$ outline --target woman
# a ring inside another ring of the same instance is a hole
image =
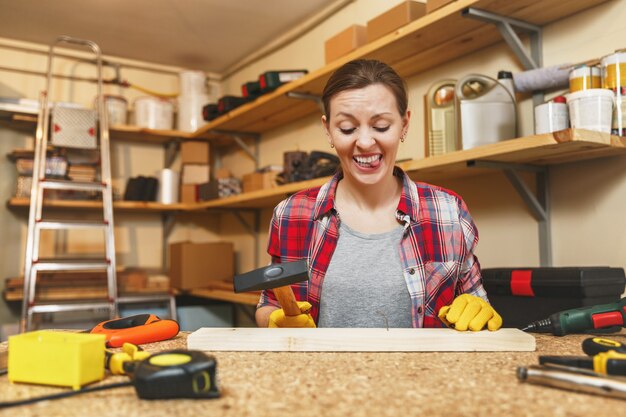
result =
[[[477,231],[465,204],[459,196],[442,188],[414,182],[394,164],[399,146],[405,139],[409,125],[410,115],[405,84],[394,70],[382,62],[371,60],[354,60],[339,68],[329,79],[322,96],[325,111],[322,122],[330,147],[336,150],[342,169],[325,185],[294,194],[275,208],[270,228],[268,251],[274,263],[307,259],[309,267],[310,282],[292,286],[302,313],[294,317],[285,316],[271,291],[263,291],[256,315],[257,324],[262,327],[439,327],[446,325],[462,330],[498,329],[503,321],[488,303],[481,281],[480,268],[473,251],[478,239]]]

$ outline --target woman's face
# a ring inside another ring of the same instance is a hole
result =
[[[322,119],[330,144],[334,146],[342,165],[344,176],[348,176],[362,184],[375,184],[392,175],[393,168],[401,138],[407,133],[410,111],[405,115],[400,115],[395,97],[389,88],[381,84],[374,84],[361,89],[344,90],[330,99],[330,121],[323,115]]]

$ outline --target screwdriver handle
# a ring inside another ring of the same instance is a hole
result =
[[[621,353],[626,353],[626,346],[623,344],[614,340],[604,338],[600,337],[591,337],[584,340],[582,344],[582,349],[584,353],[590,356],[594,356],[600,353],[605,352],[612,350]]]
[[[600,353],[593,358],[594,365],[594,369],[596,372],[608,375],[615,375],[626,376],[626,354],[620,353],[613,351]]]

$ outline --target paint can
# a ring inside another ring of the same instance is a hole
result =
[[[535,119],[535,134],[544,134],[562,130],[568,128],[569,124],[569,119],[568,110],[565,97],[559,96],[551,101],[536,106],[534,110]]]
[[[124,97],[120,96],[112,95],[105,95],[104,97],[105,105],[106,110],[107,108],[108,120],[109,126],[122,125],[127,125],[127,101]]]
[[[569,76],[569,92],[575,92],[595,88],[602,88],[602,73],[600,67],[594,66],[580,65],[571,70]]]
[[[588,89],[569,94],[567,98],[567,102],[570,116],[570,121],[572,128],[591,130],[609,133],[611,132],[611,126],[613,111],[613,105],[614,95],[612,91],[607,89]]]
[[[170,101],[148,96],[138,98],[134,101],[135,119],[135,126],[161,130],[171,130],[173,125],[173,118],[174,106]]]
[[[611,133],[620,136],[626,136],[626,52],[618,51],[616,53],[606,56],[601,59],[602,77],[603,87],[609,89],[613,92],[615,103],[612,121]]]

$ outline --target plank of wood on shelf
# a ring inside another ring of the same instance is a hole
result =
[[[192,209],[196,205],[183,203],[165,204],[154,202],[120,201],[113,201],[113,207],[115,211],[159,212],[178,211],[183,211]],[[102,203],[98,201],[72,200],[44,200],[44,207],[54,209],[54,208],[81,209],[102,209]],[[8,203],[8,207],[19,208],[29,208],[29,198],[23,197],[12,197]]]

